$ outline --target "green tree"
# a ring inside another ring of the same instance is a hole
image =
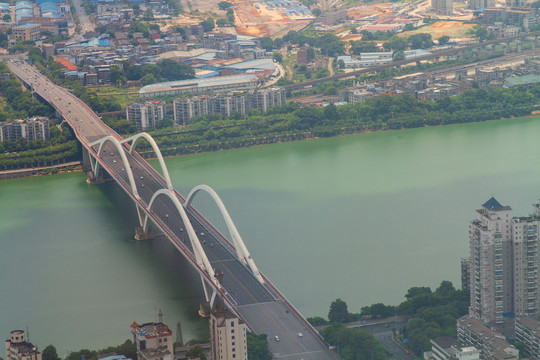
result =
[[[321,330],[321,334],[327,342],[337,348],[340,357],[345,360],[369,359],[378,360],[384,360],[387,358],[386,351],[382,345],[375,339],[373,335],[363,330],[348,328],[344,325],[339,323],[335,323]]]
[[[267,335],[265,334],[256,335],[249,332],[247,334],[247,344],[248,360],[272,360],[272,356],[268,348]]]
[[[218,20],[217,18],[216,24],[217,26],[222,27],[226,26],[228,24],[228,20],[224,18],[219,18]]]
[[[5,14],[3,17],[3,21],[6,22],[10,22],[11,20],[11,15],[9,14]]]
[[[269,52],[272,51],[273,47],[274,47],[273,40],[269,37],[262,37],[260,40],[260,44],[259,46]]]
[[[168,81],[173,81],[180,80],[189,79],[194,77],[194,69],[190,66],[178,63],[174,61],[169,59],[164,60],[160,61],[156,64],[162,77]]]
[[[446,280],[441,282],[440,286],[436,289],[435,293],[441,296],[445,297],[455,292],[456,290],[453,285],[452,282]]]
[[[232,4],[230,2],[224,1],[222,1],[218,3],[218,6],[220,10],[226,10],[231,7],[232,7]]]
[[[345,322],[348,320],[349,316],[347,305],[344,301],[339,298],[338,298],[331,303],[329,312],[328,317],[330,323],[339,322]]]
[[[283,55],[281,53],[277,52],[273,52],[273,58],[276,62],[281,63],[283,62]]]
[[[206,355],[205,357],[204,351],[202,347],[198,345],[196,345],[187,352],[186,355],[187,358],[196,357],[201,359],[199,360],[207,360]]]
[[[60,357],[58,356],[56,348],[52,345],[48,345],[42,352],[42,360],[60,360]]]
[[[122,85],[126,83],[126,79],[122,71],[119,66],[115,65],[114,65],[110,67],[109,77],[110,81],[114,84],[118,84]]]
[[[401,61],[406,59],[406,57],[404,51],[395,51],[393,54],[392,59],[393,57],[393,61]]]
[[[215,28],[215,24],[213,19],[209,17],[207,19],[199,23],[203,28],[204,32],[210,32]]]
[[[417,296],[427,294],[431,294],[431,289],[428,287],[413,287],[409,288],[405,297],[408,300],[410,300]]]
[[[397,51],[402,51],[406,50],[408,46],[408,41],[400,37],[394,35],[390,38],[388,42],[384,43],[383,46],[385,49]]]
[[[157,81],[153,74],[149,73],[145,75],[140,79],[141,83],[143,86],[151,84],[158,82]]]
[[[319,8],[314,8],[312,11],[313,15],[317,17],[321,15],[321,9]]]
[[[438,41],[439,45],[446,44],[450,39],[450,37],[446,35],[444,35],[440,37],[439,36]]]

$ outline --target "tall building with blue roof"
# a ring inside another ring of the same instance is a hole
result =
[[[540,205],[536,204],[534,213],[526,217],[513,217],[511,207],[503,205],[492,196],[475,213],[475,217],[469,227],[470,256],[469,260],[470,314],[507,336],[512,335],[513,331],[514,317],[525,314],[536,317],[540,316],[540,279],[538,275],[538,271],[540,264],[539,244],[540,240]]]

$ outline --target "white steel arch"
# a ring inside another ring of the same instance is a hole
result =
[[[121,143],[127,143],[132,142],[129,149],[130,155],[135,150],[137,142],[142,138],[145,138],[149,142],[153,149],[157,157],[161,167],[165,181],[169,190],[173,190],[173,186],[168,172],[168,169],[165,163],[161,152],[158,146],[153,138],[146,132],[142,132],[128,138],[124,139]]]
[[[160,189],[154,193],[147,208],[149,213],[154,202],[157,197],[162,195],[170,198],[177,209],[186,227],[186,231],[191,242],[197,263],[201,268],[205,269],[212,280],[218,287],[222,287],[217,281],[215,277],[214,271],[203,249],[199,239],[186,213],[184,208],[176,196],[174,191],[166,189]],[[146,232],[148,225],[148,215],[146,215],[144,222],[144,229]]]
[[[124,165],[125,171],[127,172],[132,191],[134,196],[138,199],[140,199],[133,174],[128,160],[119,141],[115,138],[109,135],[89,144],[90,147],[100,144],[96,155],[99,157],[104,144],[108,141],[112,142],[117,149]],[[92,170],[97,178],[97,171],[99,171],[99,162],[96,160]]]
[[[233,241],[238,258],[246,265],[249,266],[253,273],[263,285],[265,282],[253,260],[247,248],[221,199],[217,193],[208,185],[198,185],[193,188],[188,195],[185,202],[185,207],[189,208],[194,197],[199,191],[203,191],[211,196],[221,213],[229,231],[231,237]]]

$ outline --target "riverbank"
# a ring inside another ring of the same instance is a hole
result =
[[[55,174],[69,172],[82,172],[82,169],[80,161],[75,161],[56,165],[43,167],[39,167],[23,169],[12,170],[0,171],[0,180],[4,180],[36,176],[52,175]]]

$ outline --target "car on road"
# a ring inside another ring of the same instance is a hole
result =
[[[214,247],[214,243],[209,243],[209,247]]]
[[[303,336],[303,335],[300,331],[298,334],[298,337],[302,338]]]
[[[276,334],[275,339],[275,341],[278,342],[280,341],[279,335],[278,337]]]

